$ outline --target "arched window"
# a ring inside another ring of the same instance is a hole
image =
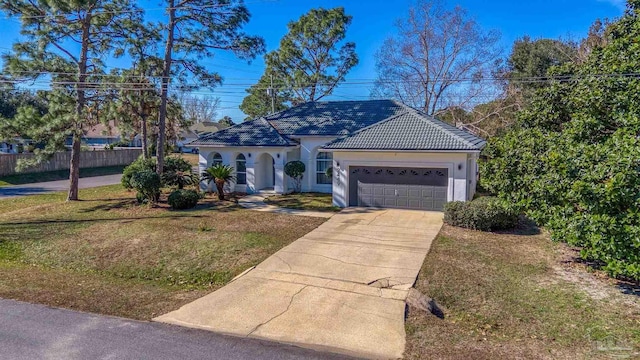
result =
[[[214,166],[223,164],[223,162],[222,157],[220,153],[215,153],[213,156],[211,166]]]
[[[333,179],[329,176],[327,176],[327,171],[332,165],[332,153],[328,152],[319,152],[316,157],[316,184],[331,184]]]
[[[239,154],[236,158],[236,183],[240,185],[246,185],[246,159],[244,155],[243,154]]]

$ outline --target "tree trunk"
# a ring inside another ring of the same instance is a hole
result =
[[[175,21],[175,0],[168,0],[168,7],[169,17],[168,28],[168,32],[164,56],[164,66],[162,74],[161,103],[159,111],[158,132],[157,155],[157,173],[161,175],[163,171],[164,159],[165,133],[166,126],[167,108],[168,97],[169,77],[171,73],[172,59],[172,50],[174,41]]]
[[[84,109],[86,100],[85,95],[86,72],[87,68],[89,40],[91,21],[91,14],[87,14],[82,24],[83,30],[81,42],[81,48],[80,57],[78,61],[78,81],[76,84],[76,103],[75,116],[76,128],[73,137],[72,150],[70,168],[70,182],[67,201],[78,201],[79,174],[80,162],[81,140],[82,126],[84,114]]]
[[[81,138],[79,134],[74,134],[73,137],[71,157],[70,166],[70,178],[69,176],[70,183],[67,201],[73,201],[78,200],[79,178],[79,172],[81,144]]]
[[[225,200],[224,187],[225,182],[223,181],[214,180],[217,188],[219,200]]]
[[[142,149],[143,160],[144,158],[145,160],[149,158],[148,148],[147,121],[147,120],[146,115],[142,117],[141,122],[142,120],[141,127],[142,137],[141,141]]]

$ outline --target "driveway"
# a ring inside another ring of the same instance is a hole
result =
[[[41,194],[62,191],[67,191],[69,186],[69,180],[58,180],[60,181],[55,181],[35,183],[3,187],[0,187],[0,200],[2,199],[14,197]],[[121,174],[117,174],[113,175],[109,175],[83,178],[79,178],[79,188],[83,189],[101,186],[119,184],[122,176]]]
[[[404,320],[406,295],[416,278],[433,240],[442,226],[442,213],[405,210],[349,208],[335,215],[316,229],[284,248],[224,287],[177,310],[153,320],[246,337],[266,339],[352,355],[373,358],[400,358],[404,350],[405,339]]]
[[[276,360],[283,359],[340,359],[344,357],[315,352],[310,350],[256,340],[227,337],[209,332],[155,323],[137,321],[60,309],[8,300],[0,299],[0,359],[28,359],[70,360],[77,359],[151,359],[155,360],[178,359],[227,359],[231,360],[260,359]]]

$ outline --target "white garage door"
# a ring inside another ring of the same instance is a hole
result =
[[[399,208],[429,210],[441,210],[447,201],[448,185],[448,168],[411,168],[389,167],[350,167],[349,172],[350,197],[349,206]]]

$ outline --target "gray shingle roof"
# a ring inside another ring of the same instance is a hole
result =
[[[485,144],[484,140],[472,134],[457,128],[411,108],[407,107],[404,113],[397,115],[334,141],[324,146],[323,149],[352,149],[381,150],[481,150]]]
[[[309,102],[260,119],[242,123],[214,133],[202,134],[198,140],[193,141],[189,145],[218,146],[294,146],[298,143],[290,138],[298,136],[342,136],[323,147],[327,149],[401,150],[480,150],[485,144],[484,140],[465,131],[440,121],[419,111],[392,100],[369,100],[360,101]]]
[[[297,145],[297,143],[281,135],[264,119],[259,119],[251,121],[244,122],[222,130],[212,133],[205,134],[193,142],[189,143],[189,145],[197,146],[201,145],[208,146],[292,146]]]
[[[288,136],[327,136],[346,135],[406,111],[403,105],[391,100],[369,100],[365,101],[343,101],[321,102],[310,102],[264,117],[282,134]]]

